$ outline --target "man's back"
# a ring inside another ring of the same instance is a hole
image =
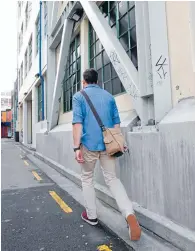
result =
[[[83,126],[83,133],[82,137],[81,142],[88,150],[95,151],[104,151],[105,147],[101,130],[90,108],[82,94],[79,92],[74,95],[73,100],[73,124],[77,123],[81,123]],[[112,128],[116,124],[120,124],[120,119],[118,114],[118,110],[113,96],[106,91],[102,89],[96,84],[89,84],[84,90],[87,94],[91,100],[103,123],[107,127]]]

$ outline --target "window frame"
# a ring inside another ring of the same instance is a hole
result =
[[[25,25],[26,31],[31,17],[32,5],[32,1],[27,1],[25,12]]]
[[[23,24],[22,22],[21,29],[21,34],[20,32],[21,35],[20,40],[21,38],[21,43],[20,47],[22,47],[23,43],[23,35],[24,33]]]
[[[42,121],[42,89],[41,82],[37,87],[37,95],[38,107],[37,105],[38,113],[38,122]]]
[[[63,81],[63,111],[64,113],[69,112],[72,110],[72,101],[73,95],[81,89],[81,55],[80,32],[78,32],[71,41],[69,51],[68,58],[65,69],[65,73]]]
[[[28,47],[25,52],[25,57],[24,55],[25,60],[24,58],[25,64],[25,78],[26,78],[28,71]]]
[[[37,55],[39,50],[39,43],[40,29],[40,13],[38,13],[37,19],[35,23],[36,31],[36,51],[35,49],[36,53],[35,55]]]
[[[32,66],[32,35],[31,35],[28,45],[28,59],[29,57],[28,62],[29,62],[28,66],[28,70],[29,72]]]
[[[24,85],[23,84],[23,61],[21,64],[20,73],[21,81],[20,82],[20,86]]]
[[[44,35],[46,38],[47,34],[48,22],[48,10],[47,1],[42,2],[44,3]]]

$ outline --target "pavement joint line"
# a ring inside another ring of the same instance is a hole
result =
[[[25,160],[24,159],[24,164],[27,166],[29,166],[29,163]]]
[[[72,213],[72,209],[60,198],[55,191],[49,191],[49,193],[51,196],[57,203],[65,213]]]
[[[32,171],[32,173],[37,180],[39,181],[43,180],[42,179],[38,174],[36,171]]]

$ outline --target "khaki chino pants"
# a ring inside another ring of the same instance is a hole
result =
[[[105,151],[100,152],[96,152],[90,151],[83,146],[82,147],[82,151],[85,162],[81,164],[82,170],[81,178],[82,182],[83,193],[87,215],[89,219],[93,219],[97,218],[96,203],[96,197],[94,187],[94,171],[96,163],[99,158],[101,167],[105,181],[115,199],[120,210],[122,214],[126,219],[129,214],[134,214],[132,204],[128,197],[124,187],[120,180],[116,177],[116,173],[115,169],[116,167],[115,162],[115,158],[108,156]]]

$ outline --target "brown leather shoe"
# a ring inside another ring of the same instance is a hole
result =
[[[140,239],[141,235],[141,228],[137,220],[135,215],[134,214],[130,214],[127,218],[128,219],[126,219],[129,226],[129,230],[130,240],[134,241],[138,241]]]

